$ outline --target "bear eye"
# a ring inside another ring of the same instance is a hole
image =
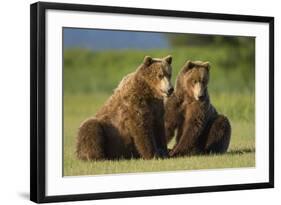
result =
[[[165,76],[163,74],[159,74],[158,77],[160,79],[161,79]]]
[[[192,83],[195,84],[198,82],[196,80],[192,80]]]

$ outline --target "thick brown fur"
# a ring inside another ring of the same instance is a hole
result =
[[[79,159],[86,160],[116,159],[125,158],[136,158],[141,157],[145,159],[150,159],[154,157],[168,157],[167,144],[165,136],[164,119],[164,106],[163,99],[165,95],[170,95],[174,88],[169,83],[169,89],[163,90],[161,86],[162,78],[166,77],[171,79],[171,64],[172,60],[171,56],[161,59],[156,59],[146,56],[142,64],[138,67],[136,71],[124,77],[112,95],[96,114],[95,117],[89,119],[82,123],[78,132],[76,152]]]
[[[170,141],[175,134],[176,130],[176,144],[170,152],[169,156],[180,156],[201,153],[223,153],[227,151],[230,142],[231,132],[231,128],[229,120],[225,116],[218,114],[216,110],[211,103],[209,98],[207,86],[209,81],[210,66],[208,62],[194,61],[187,61],[180,72],[177,77],[175,92],[167,100],[165,104],[165,128],[167,141]]]

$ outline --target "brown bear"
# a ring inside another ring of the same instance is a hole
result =
[[[177,129],[176,139],[176,143],[172,150],[169,153],[170,156],[179,156],[202,153],[223,153],[227,151],[230,142],[231,132],[231,128],[229,120],[224,116],[217,113],[216,109],[212,106],[208,92],[207,86],[209,81],[210,66],[208,62],[194,61],[187,61],[178,75],[176,81],[175,92],[169,97],[165,103],[165,129],[167,141],[170,141]]]
[[[146,56],[141,64],[136,71],[124,77],[112,95],[96,114],[95,117],[89,119],[82,123],[78,132],[76,152],[79,159],[86,160],[116,159],[125,158],[136,158],[140,157],[146,159],[150,159],[154,157],[168,157],[166,137],[165,139],[164,114],[164,97],[171,95],[173,91],[173,87],[170,81],[172,69],[171,65],[172,61],[172,57],[168,56],[162,59],[154,58]]]

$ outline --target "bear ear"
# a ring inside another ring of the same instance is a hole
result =
[[[146,66],[148,66],[152,64],[153,59],[149,56],[145,56],[143,62]]]
[[[195,67],[195,65],[192,61],[188,60],[184,65],[184,67],[183,71],[185,72]]]
[[[207,71],[209,71],[211,67],[209,62],[207,62],[209,61],[205,62],[201,65],[207,69]]]
[[[171,65],[172,61],[172,57],[173,56],[169,55],[164,58],[164,59],[167,63]]]

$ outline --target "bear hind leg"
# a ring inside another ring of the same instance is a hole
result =
[[[105,139],[101,123],[96,119],[95,118],[91,118],[91,119],[86,120],[80,127],[78,132],[76,150],[77,157],[82,160],[96,160],[105,159],[104,144]]]
[[[207,136],[206,143],[204,151],[208,153],[225,153],[227,150],[230,143],[231,133],[231,128],[229,120],[225,116],[221,115],[219,115],[215,120],[211,126],[211,127]]]

